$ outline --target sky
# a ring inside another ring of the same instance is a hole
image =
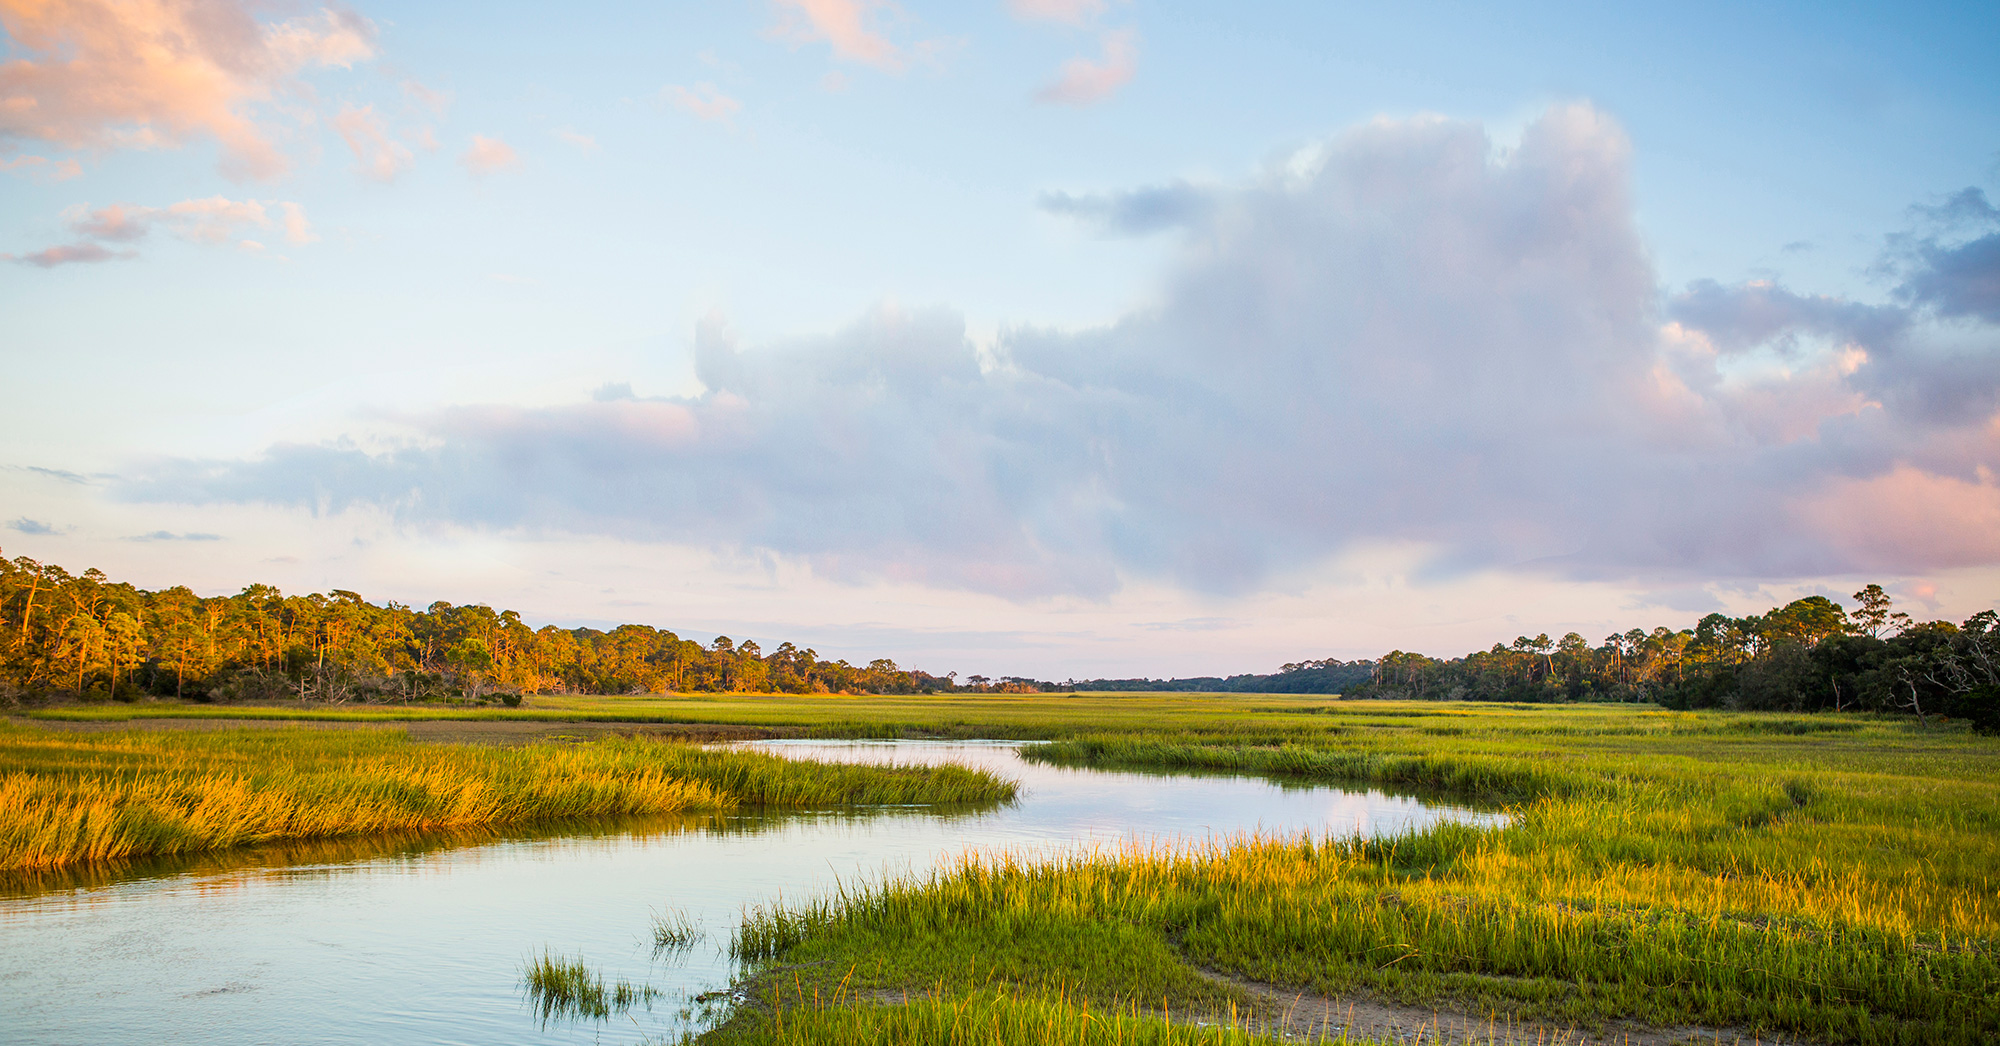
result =
[[[1447,657],[1526,633],[1602,635],[1883,585],[1917,617],[1964,618],[2000,600],[2000,9],[1974,4],[1186,4],[1123,0],[758,0],[737,4],[243,3],[236,0],[0,0],[0,550],[153,587],[353,589],[376,601],[485,603],[565,626],[629,621],[928,669],[1059,678],[1225,674],[1409,648]]]

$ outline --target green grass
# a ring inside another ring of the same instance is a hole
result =
[[[931,874],[751,913],[734,944],[751,968],[806,965],[809,986],[842,978],[859,999],[924,988],[946,1002],[998,987],[1027,998],[1224,1012],[1231,992],[1201,970],[1336,996],[1353,993],[1567,1028],[1627,1020],[1856,1043],[1982,1043],[2000,1041],[2000,743],[1891,719],[1670,713],[1625,707],[1335,705],[1307,711],[1262,698],[1257,713],[1231,701],[1208,725],[1174,731],[1084,729],[1031,755],[1076,765],[1252,771],[1337,783],[1428,787],[1509,804],[1507,825],[1485,829],[1448,824],[1393,840],[1267,838],[1196,850],[1084,854],[1040,865],[983,857]]]
[[[1276,1046],[1277,1041],[1225,1023],[1206,1027],[1178,1025],[1143,1012],[1093,1010],[1087,1001],[1068,1000],[1059,992],[1044,997],[991,988],[956,994],[928,993],[888,1000],[857,1003],[837,991],[823,999],[804,989],[792,995],[776,990],[767,999],[765,1009],[729,1028],[729,1041],[747,1046],[841,1046],[845,1044],[896,1044],[900,1046],[1005,1046],[1010,1043],[1043,1046]],[[1344,1046],[1351,1040],[1325,1037],[1308,1040],[1286,1040]]]
[[[656,959],[665,955],[678,954],[689,950],[705,936],[705,930],[683,909],[673,909],[668,911],[654,913],[652,918],[651,935],[654,945],[653,954]]]
[[[609,985],[581,959],[560,958],[546,951],[523,964],[522,982],[535,1013],[544,1025],[557,1018],[602,1020],[640,1005],[649,1006],[660,993],[649,985],[636,985],[621,979]]]
[[[364,723],[418,721],[496,721],[739,724],[825,737],[987,737],[1053,739],[1095,730],[1187,729],[1204,731],[1237,726],[1262,732],[1272,728],[1316,734],[1327,724],[1314,713],[1330,704],[1326,695],[1117,694],[805,695],[692,694],[688,695],[532,695],[518,708],[465,709],[423,705],[341,706],[290,704],[283,706],[217,705],[151,701],[127,705],[71,705],[12,713],[18,717],[86,722],[119,722],[152,718],[294,720]]]
[[[0,724],[0,870],[45,869],[92,861],[190,853],[265,842],[355,835],[456,830],[625,815],[709,812],[750,807],[803,809],[886,804],[993,803],[1012,799],[1015,786],[990,774],[952,766],[867,766],[796,761],[761,752],[709,749],[682,743],[610,738],[587,744],[504,747],[412,743],[401,731],[297,729],[77,732]]]

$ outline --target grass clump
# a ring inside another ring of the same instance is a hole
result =
[[[639,1005],[649,1006],[660,993],[649,985],[635,985],[622,979],[608,984],[580,958],[561,958],[545,950],[543,954],[524,963],[523,984],[532,1009],[544,1024],[555,1019],[588,1019],[603,1020]]]
[[[559,820],[726,810],[746,807],[815,808],[884,804],[997,802],[1012,798],[1014,785],[987,773],[954,766],[869,766],[798,761],[758,752],[712,750],[677,742],[611,739],[580,745],[539,744],[512,748],[412,743],[402,732],[385,730],[269,729],[202,732],[131,731],[84,733],[0,725],[0,870],[50,869],[92,861],[191,853],[270,841],[403,832],[445,831]]]
[[[651,921],[651,935],[654,947],[653,952],[655,959],[664,955],[681,953],[690,949],[704,937],[705,933],[699,922],[682,909],[672,909],[665,912],[654,912]]]

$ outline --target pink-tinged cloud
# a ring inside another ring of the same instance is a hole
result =
[[[298,245],[305,245],[319,240],[319,236],[313,232],[302,206],[294,202],[286,201],[279,204],[283,215],[283,225],[288,242]]]
[[[0,172],[21,173],[36,180],[50,183],[64,181],[80,176],[83,172],[80,163],[72,157],[55,162],[40,155],[27,155],[10,160],[0,161]]]
[[[1970,476],[1939,475],[1904,462],[1881,474],[1863,478],[1842,478],[1795,503],[1798,530],[1816,534],[1843,554],[1847,561],[1871,570],[1905,572],[2000,561],[2000,485],[1990,471],[1975,469]],[[2000,439],[1992,439],[1974,453],[1990,461],[2000,454]]]
[[[113,204],[97,210],[83,212],[69,222],[71,230],[79,235],[106,241],[130,241],[142,238],[150,231],[149,220],[155,209]]]
[[[885,5],[867,0],[775,0],[782,17],[773,34],[796,43],[826,41],[837,58],[892,71],[901,69],[905,60],[899,48],[869,26],[871,10]]]
[[[662,90],[662,97],[677,108],[702,120],[727,123],[741,110],[741,101],[721,93],[713,83],[702,82],[696,84],[692,89],[678,85],[669,85]]]
[[[135,252],[127,250],[113,250],[94,243],[85,242],[73,244],[53,246],[26,256],[0,255],[8,260],[45,269],[53,268],[67,264],[94,263],[136,257]]]
[[[348,105],[331,122],[355,156],[355,172],[370,179],[386,183],[392,181],[413,164],[413,155],[407,147],[391,138],[384,120],[377,116],[372,105],[357,108]]]
[[[448,111],[453,100],[452,92],[443,90],[433,89],[413,79],[406,79],[400,85],[406,97],[414,104],[429,112],[433,117],[442,118]]]
[[[348,68],[375,55],[374,26],[357,15],[327,9],[279,23],[259,23],[246,3],[227,0],[0,0],[0,23],[19,57],[0,65],[0,139],[35,140],[70,149],[150,148],[176,146],[194,137],[211,137],[223,147],[222,170],[231,177],[270,178],[282,172],[288,164],[255,119],[255,107],[291,87],[305,69],[331,67]]]
[[[557,129],[554,133],[558,139],[573,146],[583,152],[595,152],[600,148],[594,136],[587,134],[567,129]]]
[[[474,134],[472,145],[459,157],[459,161],[472,175],[479,177],[518,166],[519,160],[515,150],[502,140]]]
[[[301,204],[289,201],[234,200],[219,196],[178,202],[162,208],[118,203],[95,209],[79,206],[64,213],[71,232],[97,244],[79,244],[77,249],[109,243],[129,243],[145,238],[156,228],[187,242],[211,246],[234,242],[261,251],[262,244],[242,238],[254,230],[281,229],[290,243],[303,245],[317,240]],[[53,264],[134,256],[129,252],[97,255],[58,258]],[[270,210],[275,206],[280,217],[274,219]]]
[[[1037,99],[1043,102],[1081,106],[1093,104],[1107,98],[1132,79],[1136,71],[1137,53],[1137,31],[1127,28],[1106,33],[1103,39],[1104,51],[1097,62],[1079,57],[1064,63],[1057,81],[1037,93]]]
[[[1007,8],[1016,18],[1026,21],[1045,21],[1076,25],[1087,25],[1107,8],[1106,0],[1008,0]]]

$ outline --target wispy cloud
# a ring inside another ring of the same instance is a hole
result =
[[[448,112],[454,100],[451,92],[431,88],[412,78],[406,78],[400,85],[403,94],[411,103],[433,118],[442,119]]]
[[[92,263],[136,257],[136,251],[104,245],[136,243],[158,229],[186,242],[209,246],[233,243],[250,250],[263,251],[263,244],[243,237],[254,230],[280,230],[290,243],[301,246],[318,240],[301,204],[289,201],[234,200],[219,196],[182,201],[163,207],[115,203],[94,209],[82,204],[64,212],[66,225],[81,241],[17,257],[9,255],[10,260],[43,268],[79,263]]]
[[[376,114],[373,105],[357,107],[347,106],[330,121],[354,155],[356,173],[375,181],[392,182],[412,165],[414,158],[409,148],[391,136],[386,121]]]
[[[164,530],[158,530],[149,533],[131,536],[125,540],[137,542],[165,542],[170,541],[209,542],[222,540],[221,535],[197,532],[175,533]]]
[[[1176,181],[1167,185],[1105,194],[1072,194],[1064,192],[1047,192],[1038,197],[1038,206],[1046,212],[1078,219],[1107,234],[1124,235],[1143,235],[1172,228],[1198,225],[1210,216],[1225,194],[1184,181]]]
[[[70,264],[91,264],[107,261],[137,258],[137,251],[111,249],[95,243],[83,242],[48,247],[25,255],[4,254],[0,258],[40,268],[49,269]]]
[[[493,173],[518,167],[519,159],[514,149],[502,140],[474,134],[471,146],[458,158],[461,164],[474,177],[483,177]]]
[[[560,140],[586,153],[598,151],[600,147],[594,136],[568,129],[557,129],[552,133]]]
[[[267,229],[275,227],[269,208],[276,206],[282,215],[282,227],[291,243],[304,244],[316,239],[301,205],[288,201],[233,200],[217,196],[178,202],[164,207],[155,207],[115,204],[99,209],[75,208],[69,212],[70,228],[79,234],[97,239],[123,241],[139,239],[158,227],[185,241],[210,245],[223,244],[237,237],[246,229]]]
[[[1108,8],[1107,0],[1007,0],[1007,8],[1016,18],[1026,21],[1046,21],[1078,26],[1089,25]]]
[[[1105,33],[1102,38],[1103,54],[1097,61],[1076,57],[1063,65],[1055,82],[1042,89],[1036,97],[1041,102],[1079,106],[1091,105],[1108,98],[1132,79],[1137,70],[1138,42],[1136,29],[1124,28]]]
[[[889,6],[876,0],[773,0],[780,13],[780,21],[772,31],[775,36],[797,44],[825,41],[837,58],[890,71],[900,70],[905,64],[905,56],[899,48],[873,27],[873,13]]]
[[[66,470],[49,468],[40,466],[0,466],[0,468],[9,471],[21,471],[45,478],[54,479],[73,484],[87,484],[92,480],[85,475]]]
[[[27,155],[8,160],[0,160],[0,172],[16,173],[25,175],[35,180],[50,183],[65,181],[80,176],[82,169],[80,162],[72,157],[53,161],[46,157],[35,155]]]
[[[742,107],[740,101],[724,94],[712,82],[700,82],[690,88],[679,85],[667,85],[662,91],[662,98],[678,109],[706,121],[728,123]]]
[[[210,136],[223,147],[223,172],[235,177],[270,178],[284,172],[287,162],[255,117],[257,107],[290,88],[300,73],[311,68],[346,68],[375,56],[375,28],[358,14],[329,8],[274,24],[256,21],[253,5],[232,0],[161,0],[128,4],[113,0],[11,0],[0,4],[0,26],[11,41],[16,58],[0,65],[0,139],[34,140],[69,149],[156,148],[178,144],[194,136]]]
[[[44,536],[57,534],[61,530],[48,523],[24,517],[13,519],[7,523],[8,528],[20,533],[37,536]]]

